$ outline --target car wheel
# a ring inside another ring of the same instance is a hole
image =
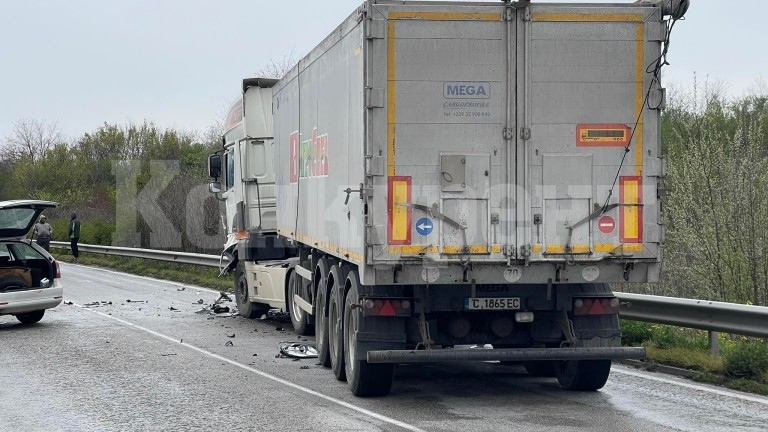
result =
[[[45,313],[45,310],[39,310],[37,311],[29,312],[27,313],[17,314],[16,317],[22,324],[33,324],[39,322],[43,317]]]

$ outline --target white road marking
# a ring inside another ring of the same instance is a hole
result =
[[[350,403],[331,397],[264,372],[198,347],[188,343],[178,341],[177,339],[124,320],[99,311],[84,307],[81,305],[73,303],[73,305],[106,318],[113,320],[132,328],[143,331],[158,338],[167,340],[176,344],[182,345],[192,350],[213,358],[230,364],[276,382],[308,394],[325,400],[356,412],[399,427],[408,430],[418,432],[425,432],[417,427],[354,405]]]
[[[736,398],[752,402],[768,405],[768,398],[762,398],[758,396],[753,396],[723,389],[720,389],[680,380],[669,379],[645,373],[616,368],[612,368],[611,373],[618,373],[650,380],[679,386],[687,388],[716,394],[722,396]]]

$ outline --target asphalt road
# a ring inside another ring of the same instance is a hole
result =
[[[290,328],[290,323],[221,316],[195,312],[219,297],[216,291],[76,265],[62,264],[66,304],[47,312],[40,324],[22,327],[12,316],[0,317],[0,431],[301,431],[667,431],[764,431],[768,425],[768,398],[728,390],[616,365],[605,388],[598,392],[580,393],[561,390],[554,379],[529,377],[521,367],[487,363],[398,366],[391,395],[382,398],[362,399],[351,396],[346,386],[313,359],[276,358],[280,341],[302,341]]]

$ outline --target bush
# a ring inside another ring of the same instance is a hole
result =
[[[763,343],[751,342],[735,346],[724,353],[725,361],[725,373],[733,377],[740,378],[761,379],[768,371],[768,345]]]
[[[621,320],[622,344],[626,346],[641,346],[644,342],[652,340],[653,336],[653,332],[651,328],[651,324],[646,322],[627,320]]]

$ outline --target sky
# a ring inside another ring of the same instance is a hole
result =
[[[363,2],[360,0],[25,0],[1,0],[0,5],[0,144],[11,135],[14,122],[24,118],[56,123],[65,136],[74,139],[107,123],[121,125],[151,121],[161,127],[200,132],[225,115],[229,105],[239,97],[241,80],[273,63],[305,55]],[[763,47],[768,3],[764,0],[740,0],[736,2],[719,2],[712,0],[693,0],[685,20],[678,22],[673,31],[663,85],[677,89],[691,89],[694,73],[699,82],[719,83],[735,98],[758,86],[759,79],[768,79],[768,51]],[[543,4],[552,0],[532,0]]]

